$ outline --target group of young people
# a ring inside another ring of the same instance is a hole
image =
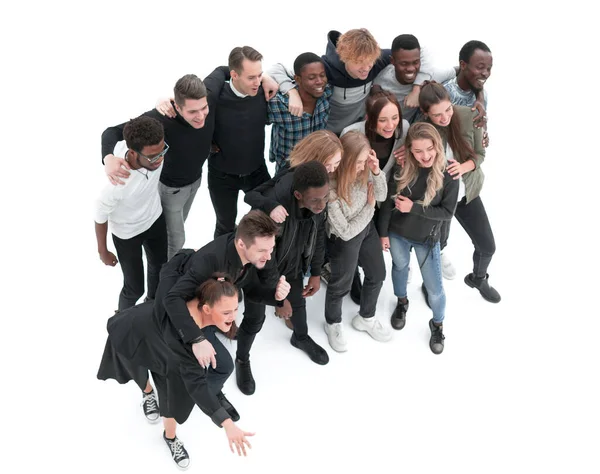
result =
[[[296,58],[292,71],[277,63],[264,75],[261,54],[249,46],[233,48],[227,66],[218,67],[203,81],[191,73],[177,80],[172,99],[159,102],[156,108],[126,123],[106,129],[102,136],[102,158],[109,181],[98,199],[95,222],[100,260],[113,267],[120,261],[124,279],[116,314],[108,320],[108,338],[97,378],[125,383],[133,379],[142,391],[145,418],[154,423],[163,417],[165,441],[177,466],[187,468],[190,457],[176,434],[176,424],[185,422],[195,404],[226,432],[232,450],[245,455],[251,434],[234,424],[241,418],[221,389],[235,368],[237,386],[246,396],[255,393],[256,383],[250,366],[250,350],[265,321],[266,306],[272,306],[292,331],[290,343],[319,365],[327,364],[330,356],[308,334],[306,299],[320,290],[322,280],[326,283],[324,330],[333,351],[348,351],[342,318],[343,301],[348,293],[360,307],[350,325],[384,343],[405,326],[409,307],[407,287],[410,276],[410,256],[413,249],[423,278],[422,291],[431,310],[429,347],[435,355],[444,350],[445,295],[442,278],[452,279],[457,274],[445,251],[453,215],[474,243],[473,270],[463,280],[489,302],[498,303],[501,295],[489,284],[488,268],[496,248],[493,233],[480,195],[485,177],[481,168],[488,143],[485,83],[492,71],[492,53],[482,41],[470,41],[460,49],[458,67],[444,68],[433,65],[413,35],[396,36],[390,49],[381,49],[369,30],[357,29],[342,33],[330,31],[325,56],[305,52]],[[196,251],[185,249],[185,223],[201,180],[203,163],[208,159],[208,186],[216,218],[214,240]],[[376,316],[378,298],[387,274],[383,252],[391,252],[393,289],[398,303],[390,318],[391,328]],[[264,159],[265,125],[272,125],[269,158],[276,166],[276,176],[271,178]],[[215,334],[220,333],[237,341],[235,362]],[[238,192],[252,208],[236,225]],[[244,301],[244,316],[238,329],[235,324],[238,303]],[[108,221],[117,255],[107,250]],[[147,276],[144,282],[143,247],[147,261]],[[148,377],[152,374],[158,398]],[[136,305],[145,292],[144,303]]]

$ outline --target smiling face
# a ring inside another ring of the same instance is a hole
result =
[[[236,318],[238,309],[238,294],[234,296],[222,296],[218,301],[214,303],[212,307],[207,304],[202,305],[202,311],[211,318],[214,324],[222,331],[226,333],[230,330]]]
[[[204,128],[205,120],[209,112],[209,108],[206,96],[205,97],[200,99],[185,99],[184,104],[181,106],[175,103],[176,110],[190,125],[196,129]]]
[[[360,153],[357,159],[355,167],[356,174],[357,178],[365,169],[367,162],[370,150],[370,149],[365,147]]]
[[[396,105],[389,101],[381,110],[377,119],[376,128],[376,133],[384,138],[392,138],[400,121],[400,114]]]
[[[300,71],[300,75],[295,75],[294,78],[300,90],[315,98],[321,97],[324,93],[327,82],[327,78],[324,66],[321,62],[315,62],[304,65]]]
[[[242,62],[242,71],[239,73],[234,70],[230,72],[232,80],[236,89],[241,93],[251,96],[256,96],[258,92],[262,79],[262,61],[251,61],[245,57]]]
[[[345,63],[346,70],[350,77],[355,79],[366,80],[374,64],[374,61],[367,59],[361,59],[354,61],[350,60]]]
[[[275,246],[275,236],[261,237],[255,237],[254,241],[251,245],[247,246],[242,239],[238,239],[237,244],[242,254],[242,260],[250,263],[258,269],[263,269],[270,259]]]
[[[483,89],[485,83],[491,74],[491,70],[493,65],[493,61],[491,52],[484,51],[480,49],[476,49],[467,63],[464,61],[460,61],[460,73],[464,78],[472,90],[477,91]]]
[[[451,102],[448,100],[443,100],[437,104],[431,105],[427,113],[426,114],[429,118],[433,124],[440,126],[445,127],[449,125],[453,115],[453,108]]]
[[[395,71],[395,76],[399,83],[404,85],[413,84],[420,69],[420,49],[416,49],[408,50],[400,49],[392,53],[391,58],[391,63],[394,67]]]
[[[129,153],[134,155],[135,160],[137,160],[137,164],[141,167],[150,171],[153,171],[160,167],[164,159],[164,155],[157,160],[153,162],[149,161],[146,157],[152,159],[159,155],[163,152],[165,148],[165,143],[162,139],[157,145],[146,146],[141,150],[141,154],[134,151],[135,150],[130,150]]]
[[[433,164],[437,155],[433,141],[430,139],[415,139],[411,145],[411,152],[417,161],[420,167],[426,168],[430,168]]]

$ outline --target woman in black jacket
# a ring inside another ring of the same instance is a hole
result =
[[[168,318],[154,316],[154,305],[150,302],[141,304],[119,313],[109,319],[107,326],[109,334],[98,374],[100,380],[115,379],[121,384],[133,379],[143,391],[147,386],[149,369],[157,388],[160,413],[163,417],[164,431],[163,436],[178,467],[185,469],[189,466],[189,456],[182,443],[176,436],[176,425],[186,421],[195,404],[218,426],[225,428],[231,450],[236,447],[238,454],[246,454],[246,446],[251,447],[246,437],[254,435],[238,428],[233,421],[239,420],[239,414],[220,390],[233,370],[233,362],[228,351],[215,335],[217,330],[231,334],[235,329],[235,322],[238,306],[238,291],[228,275],[215,273],[212,278],[201,284],[196,292],[196,297],[187,303],[191,315],[215,350],[216,365],[205,368],[200,366],[189,345],[182,342]],[[178,268],[181,259],[188,258],[191,251],[183,250],[166,265],[171,268]]]
[[[403,168],[397,169],[388,185],[388,199],[382,204],[378,220],[378,229],[384,251],[392,250],[392,277],[394,292],[398,299],[397,306],[391,318],[392,328],[399,330],[404,327],[408,308],[407,290],[408,270],[410,259],[410,252],[414,247],[428,295],[428,302],[434,313],[429,325],[431,331],[430,348],[436,354],[440,354],[444,347],[444,338],[442,324],[445,313],[445,296],[442,280],[439,233],[442,222],[452,218],[456,204],[458,192],[458,183],[446,170],[446,161],[440,135],[432,125],[427,123],[416,123],[410,127],[406,140],[406,156]]]

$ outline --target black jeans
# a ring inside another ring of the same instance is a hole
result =
[[[249,358],[249,353],[256,335],[261,329],[265,320],[265,305],[250,301],[245,296],[244,301],[245,308],[244,317],[237,333],[237,346],[236,359],[246,362]],[[306,302],[302,294],[304,286],[303,275],[299,274],[294,278],[286,278],[291,287],[290,292],[287,297],[292,307],[293,312],[291,318],[293,325],[296,338],[300,340],[306,338],[308,334],[306,306]]]
[[[238,175],[225,173],[213,167],[209,164],[208,171],[208,185],[211,199],[216,215],[216,226],[214,234],[214,238],[224,234],[229,233],[235,230],[235,226],[237,214],[238,196],[240,190],[246,193],[261,184],[272,179],[264,162],[258,169],[248,175]]]
[[[142,246],[145,251],[147,259],[147,298],[154,299],[159,280],[159,274],[163,264],[167,262],[167,233],[164,215],[161,215],[149,229],[129,239],[121,239],[113,234],[113,241],[123,273],[124,281],[119,298],[118,309],[122,310],[134,306],[144,293],[144,267],[142,255]]]
[[[327,241],[331,270],[331,277],[327,289],[325,305],[325,318],[328,324],[338,323],[342,322],[342,300],[350,291],[357,263],[362,267],[365,275],[361,296],[361,301],[359,313],[362,317],[369,318],[375,315],[377,300],[386,276],[386,272],[380,240],[372,220],[363,231],[353,238],[347,241],[333,236]]]
[[[467,205],[465,196],[458,203],[456,208],[455,215],[456,218],[470,238],[475,248],[473,255],[473,274],[477,277],[485,277],[487,273],[488,268],[496,249],[494,236],[482,201],[480,197],[475,198]],[[440,243],[442,251],[446,245],[450,229],[450,221],[444,221],[441,230],[441,239]]]

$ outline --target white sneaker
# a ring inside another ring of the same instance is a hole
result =
[[[441,254],[441,258],[442,274],[445,279],[451,280],[456,277],[456,270],[449,258],[446,254],[442,252]]]
[[[381,342],[386,342],[392,339],[392,334],[390,329],[384,327],[375,317],[369,318],[364,318],[358,314],[353,318],[352,322],[352,326],[357,330],[366,332],[374,339]]]
[[[324,325],[326,333],[328,337],[328,341],[330,345],[335,351],[339,352],[343,352],[347,351],[347,343],[344,335],[342,323],[337,323],[331,324],[325,323]]]

